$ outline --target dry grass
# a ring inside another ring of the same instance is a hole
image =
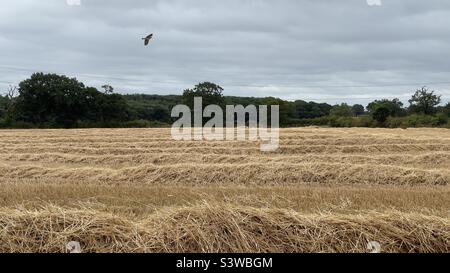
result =
[[[20,130],[0,130],[0,252],[62,252],[69,240],[81,241],[84,251],[95,252],[366,252],[367,241],[381,242],[384,252],[450,252],[450,131],[445,129],[343,129],[304,128],[281,130],[281,148],[275,153],[262,153],[257,142],[172,142],[169,129]]]
[[[55,167],[31,165],[12,166],[0,164],[0,183],[4,181],[26,181],[26,183],[37,181],[53,182],[58,179],[59,183],[82,184],[88,184],[97,183],[114,185],[119,184],[135,184],[178,186],[229,186],[233,185],[266,186],[295,185],[303,183],[314,184],[366,184],[371,185],[375,184],[384,185],[388,184],[395,185],[450,185],[450,170],[444,169],[424,169],[409,167],[401,167],[385,165],[379,165],[375,168],[370,164],[320,163],[305,163],[301,164],[287,163],[279,163],[275,164],[242,162],[241,164],[223,164],[219,166],[210,164],[177,164],[161,166],[155,165],[141,165],[123,168],[75,167],[61,166]]]
[[[22,184],[5,184],[0,192],[0,207],[20,207],[28,209],[33,209],[47,203],[62,207],[89,207],[96,210],[134,218],[144,218],[162,208],[195,206],[208,203],[257,208],[287,209],[302,213],[324,213],[357,214],[361,211],[374,211],[395,210],[400,212],[430,214],[443,217],[448,216],[450,209],[450,187],[433,187],[351,186],[311,186],[303,185],[288,187],[247,187],[243,186],[231,187],[162,187],[128,186],[87,185],[71,185],[20,183]]]
[[[113,214],[93,210],[89,208],[71,209],[49,206],[35,210],[5,209],[0,210],[0,225],[3,231],[0,235],[0,252],[64,252],[64,242],[75,240],[80,242],[85,252],[274,252],[367,252],[366,246],[369,241],[375,240],[381,243],[385,252],[448,252],[450,248],[450,220],[431,216],[393,212],[378,213],[372,212],[356,215],[326,214],[300,214],[293,211],[278,209],[258,209],[246,207],[204,205],[163,209],[141,221],[119,217]]]

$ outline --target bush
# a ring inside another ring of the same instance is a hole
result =
[[[440,126],[445,125],[449,122],[449,118],[447,114],[443,113],[439,113],[437,116],[437,125]]]
[[[414,115],[403,117],[388,117],[384,123],[380,123],[368,115],[357,117],[349,117],[327,116],[311,119],[292,120],[289,126],[297,127],[306,126],[319,126],[342,127],[380,127],[397,128],[420,127],[450,127],[450,119],[444,114],[434,116],[424,115]]]
[[[6,128],[10,127],[9,121],[8,123],[4,118],[0,118],[0,128]]]
[[[77,124],[77,128],[160,128],[169,127],[171,126],[167,123],[157,121],[139,120],[131,120],[133,121],[119,122],[115,121],[109,122],[85,122],[79,121]]]
[[[407,119],[408,123],[408,127],[425,127],[432,126],[437,124],[436,119],[435,117],[427,115],[411,115],[410,117],[409,115]]]
[[[122,124],[123,127],[126,128],[161,128],[170,127],[170,124],[158,121],[139,120],[135,120],[133,121],[129,121]]]
[[[380,124],[385,123],[388,118],[391,114],[391,113],[388,107],[382,105],[376,108],[372,115],[374,119],[380,123]]]
[[[334,116],[345,117],[349,117],[353,116],[353,112],[352,107],[344,103],[341,103],[343,104],[333,106],[333,107],[330,112],[330,115]]]
[[[376,122],[369,116],[362,116],[358,117],[352,118],[352,127],[374,127],[376,126]]]
[[[34,129],[38,127],[32,123],[21,121],[16,121],[8,123],[7,128],[16,129]]]
[[[330,126],[335,127],[351,127],[352,125],[352,118],[350,117],[342,117],[332,116],[330,120]]]
[[[402,117],[389,117],[385,123],[386,127],[391,128],[404,128],[408,127],[406,119]]]

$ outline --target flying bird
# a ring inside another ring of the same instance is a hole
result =
[[[148,45],[153,36],[153,34],[151,34],[146,37],[141,39],[145,41],[144,43],[146,47]]]

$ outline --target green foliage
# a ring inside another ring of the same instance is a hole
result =
[[[294,102],[291,102],[271,97],[265,98],[243,97],[225,97],[225,103],[228,105],[244,105],[242,106],[255,105],[257,106],[262,105],[280,105],[280,121],[281,125],[286,126],[304,126],[305,123],[309,123],[309,121],[305,121],[305,119],[313,119],[328,116],[332,107],[331,105],[325,103],[305,102],[307,101],[298,100]],[[326,124],[329,122],[327,120]]]
[[[264,98],[261,102],[262,105],[267,105],[268,107],[268,121],[271,122],[271,110],[270,106],[278,105],[279,107],[279,117],[280,125],[284,125],[288,124],[290,119],[290,115],[292,111],[291,104],[288,102],[278,98],[270,97],[266,97],[268,98]]]
[[[135,94],[131,95],[125,95],[123,96],[127,104],[128,110],[128,120],[154,120],[166,123],[172,122],[170,114],[173,107],[179,104],[183,104],[182,96],[168,95],[164,96],[160,95],[154,95]]]
[[[438,121],[437,121],[436,117],[431,116],[427,115],[418,115],[414,114],[407,117],[406,122],[406,126],[409,127],[426,127],[434,125],[437,125]]]
[[[352,112],[354,116],[360,116],[365,114],[365,110],[364,106],[359,104],[356,104],[352,106]]]
[[[407,128],[411,126],[407,126],[408,122],[407,122],[405,117],[388,117],[388,118],[384,124],[385,124],[385,127],[390,128]]]
[[[0,118],[5,117],[7,113],[9,103],[9,99],[5,96],[1,96],[0,94]]]
[[[126,103],[120,95],[114,94],[105,94],[100,92],[94,88],[86,87],[74,78],[52,74],[34,73],[30,79],[22,81],[19,85],[19,94],[11,111],[15,123],[24,122],[34,124],[39,127],[58,127],[71,128],[76,127],[77,121],[91,121],[124,120],[126,117]]]
[[[449,122],[449,116],[447,114],[443,113],[440,113],[436,115],[437,121],[436,126],[440,126],[445,125]]]
[[[97,94],[95,103],[93,104],[97,104],[97,109],[98,109],[97,113],[98,117],[102,122],[109,121],[125,121],[127,118],[127,106],[126,102],[123,97],[117,94]],[[96,120],[95,118],[90,120]]]
[[[436,113],[436,106],[440,104],[441,100],[441,96],[436,95],[435,96],[434,91],[429,92],[427,88],[423,87],[422,89],[416,91],[416,92],[409,101],[410,105],[410,112],[415,113],[429,115]]]
[[[331,116],[344,117],[349,117],[353,116],[353,114],[352,107],[345,103],[341,103],[343,104],[333,106],[332,110],[331,108],[330,114]]]
[[[104,93],[106,94],[110,94],[114,93],[114,88],[110,85],[103,85],[102,88],[104,89]]]
[[[36,125],[31,123],[20,121],[12,121],[9,119],[2,119],[4,118],[0,119],[0,128],[17,129],[31,129],[40,128]]]
[[[364,115],[357,117],[350,117],[328,116],[324,116],[316,118],[310,119],[302,119],[294,120],[291,124],[287,125],[290,127],[309,126],[337,127],[376,127],[378,123],[373,120],[371,116]]]
[[[352,118],[352,127],[376,127],[377,125],[377,124],[371,116],[366,115],[364,116],[360,116]]]
[[[227,105],[241,105],[245,106],[252,105],[262,105],[265,98],[245,97],[227,96],[228,97],[224,97],[225,103]]]
[[[225,101],[222,92],[223,92],[223,88],[213,83],[207,82],[197,84],[193,89],[188,89],[183,92],[183,103],[188,106],[192,109],[194,108],[194,97],[202,97],[202,101],[203,105],[201,106],[205,107],[208,105],[218,105],[222,107],[226,104],[224,104]]]
[[[140,120],[133,120],[126,122],[121,126],[119,127],[126,128],[162,128],[168,127],[172,126],[168,123],[160,122],[160,121]]]
[[[328,104],[324,103],[318,104],[320,103],[301,101],[303,100],[298,100],[294,102],[293,101],[292,112],[291,117],[295,119],[303,119],[316,118],[329,115],[332,108],[332,106]]]
[[[83,113],[85,108],[85,97],[83,93],[84,85],[75,79],[71,79],[67,77],[54,74],[35,73],[28,79],[19,83],[19,95],[17,99],[15,116],[19,120],[35,124],[56,123],[66,127],[72,127]]]
[[[382,123],[383,123],[387,120],[391,113],[389,108],[387,106],[381,105],[377,107],[376,107],[372,114],[373,119],[374,119],[381,124]]]
[[[352,118],[349,116],[341,116],[333,115],[335,116],[331,116],[330,122],[330,126],[333,127],[351,127],[352,122]]]
[[[442,106],[441,112],[445,115],[447,115],[447,117],[450,117],[450,103],[447,103],[443,108]]]
[[[368,104],[367,108],[369,112],[369,113],[373,115],[376,110],[380,107],[384,107],[388,109],[389,111],[389,116],[396,117],[405,115],[405,111],[403,108],[403,103],[398,99],[396,98],[392,100],[384,99],[380,100],[376,100]]]
[[[4,96],[0,96],[0,128],[117,128],[124,128],[169,127],[174,120],[170,117],[171,109],[176,105],[184,103],[193,108],[193,97],[200,95],[203,99],[203,107],[212,104],[216,104],[222,107],[226,105],[280,105],[280,125],[284,127],[291,126],[371,127],[381,126],[394,128],[419,127],[450,127],[450,103],[444,106],[436,107],[440,101],[440,97],[424,88],[418,90],[411,100],[412,108],[420,114],[407,115],[402,103],[398,99],[390,100],[377,100],[369,104],[367,108],[369,115],[365,113],[363,106],[358,104],[350,106],[345,103],[333,106],[325,103],[308,102],[300,100],[292,102],[272,97],[261,98],[247,97],[226,97],[222,96],[223,88],[213,83],[207,82],[198,84],[192,89],[185,90],[183,96],[171,95],[166,96],[137,94],[129,95],[121,95],[113,93],[114,88],[108,85],[103,86],[104,92],[99,92],[96,88],[86,87],[80,82],[73,78],[52,74],[35,73],[29,78],[20,83],[18,89],[11,87]]]
[[[442,114],[435,116],[419,114],[415,114],[404,117],[391,117],[386,121],[386,126],[392,128],[397,128],[420,127],[444,127],[448,124],[449,118]]]
[[[77,124],[77,128],[159,128],[170,127],[170,124],[157,121],[141,120],[132,120],[128,121],[119,122],[121,121],[96,122],[92,122],[80,121]]]

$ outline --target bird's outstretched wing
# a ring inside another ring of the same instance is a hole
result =
[[[145,46],[147,46],[152,38],[153,36],[153,34],[148,35],[145,39],[144,37],[145,42]]]

